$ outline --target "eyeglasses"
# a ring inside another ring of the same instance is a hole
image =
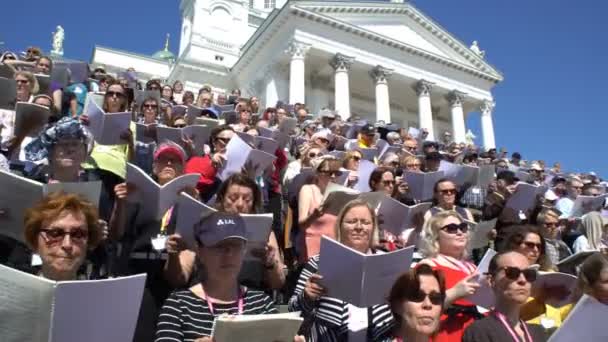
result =
[[[417,303],[421,303],[422,302],[428,297],[431,304],[436,305],[440,305],[442,304],[444,300],[444,296],[439,292],[433,291],[429,293],[426,293],[420,290],[415,292],[408,295],[406,299],[409,301]]]
[[[144,107],[142,108],[149,109],[156,109],[159,107],[156,105],[146,104],[142,106]]]
[[[323,174],[327,175],[331,177],[338,177],[343,173],[340,171],[322,170],[321,169],[320,173]]]
[[[409,168],[420,168],[421,166],[421,164],[420,163],[417,163],[413,164],[406,164],[406,167]]]
[[[174,128],[184,128],[188,125],[185,124],[174,124]]]
[[[382,180],[382,184],[385,186],[393,186],[395,183],[395,181],[393,180]]]
[[[126,95],[121,92],[108,91],[104,94],[108,97],[111,97],[124,98],[125,96]]]
[[[9,55],[7,56],[5,56],[4,60],[16,60],[16,57]]]
[[[519,279],[520,276],[523,272],[524,278],[525,278],[527,282],[533,282],[536,280],[538,273],[536,269],[532,269],[528,268],[523,270],[516,267],[503,267],[498,269],[496,273],[497,273],[502,270],[504,270],[505,274],[506,277],[511,280],[515,280]]]
[[[62,229],[56,228],[51,228],[47,229],[41,229],[40,232],[42,236],[46,241],[47,243],[54,244],[63,241],[66,235],[69,235],[71,240],[78,243],[83,242],[88,239],[88,231],[81,229],[75,229],[69,232]]]
[[[404,149],[408,151],[412,152],[416,151],[417,147],[413,146],[412,147],[404,146]]]
[[[442,230],[449,234],[456,234],[459,229],[463,234],[467,233],[469,228],[467,223],[463,222],[459,224],[453,223],[441,227],[441,231]]]
[[[525,241],[521,243],[524,245],[525,245],[526,248],[533,249],[535,248],[539,250],[539,252],[542,248],[542,244],[541,243],[537,243]]]
[[[319,155],[321,154],[314,153],[310,153],[306,156],[308,156],[308,158],[314,158],[318,156]]]
[[[454,195],[458,192],[457,191],[456,189],[442,189],[444,190],[439,190],[439,193],[442,195]]]
[[[22,84],[21,83],[25,84],[29,83],[29,80],[23,80],[17,79],[14,81],[18,84]]]
[[[246,109],[242,109],[241,108],[240,113],[251,113],[251,111]]]
[[[353,160],[358,162],[362,159],[361,158],[360,156],[352,156],[351,159],[353,159]]]
[[[228,144],[230,140],[230,138],[216,137],[216,141],[222,142],[224,144]]]

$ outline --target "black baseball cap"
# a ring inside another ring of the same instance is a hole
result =
[[[369,124],[366,124],[361,128],[360,133],[364,135],[371,135],[376,134],[376,129],[373,125]]]
[[[503,180],[508,184],[512,184],[516,183],[520,181],[518,177],[516,176],[514,172],[507,170],[498,173],[497,178],[497,180]]]
[[[522,157],[520,153],[519,152],[515,152],[512,154],[512,158],[515,159],[522,159]]]
[[[212,247],[227,239],[233,238],[240,239],[246,242],[247,240],[247,232],[245,222],[241,216],[237,214],[232,214],[221,212],[215,212],[203,218],[194,228],[195,238],[202,246]]]

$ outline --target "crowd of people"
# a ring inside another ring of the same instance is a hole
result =
[[[39,48],[29,47],[24,57],[7,51],[0,56],[2,91],[15,96],[0,112],[1,145],[0,170],[45,184],[101,181],[98,208],[79,194],[60,192],[50,194],[24,213],[23,239],[0,234],[0,264],[56,281],[111,278],[144,273],[148,275],[133,341],[212,341],[213,321],[221,315],[270,314],[283,310],[300,312],[304,321],[294,341],[544,341],[557,331],[582,296],[589,296],[608,306],[608,201],[580,213],[576,198],[605,196],[608,184],[594,173],[566,172],[557,163],[550,167],[542,160],[524,161],[521,154],[453,142],[448,131],[437,141],[428,141],[426,130],[368,121],[357,116],[343,117],[329,108],[311,114],[304,103],[282,103],[263,109],[254,93],[244,96],[238,88],[226,94],[206,85],[197,92],[187,91],[179,80],[170,84],[157,78],[141,83],[134,68],[112,76],[99,65],[79,80],[72,64],[43,55]],[[364,254],[382,254],[415,245],[416,258],[409,271],[397,278],[384,303],[365,308],[329,296],[319,270],[322,235]],[[148,208],[128,199],[139,190],[127,177],[128,164],[136,165],[162,186],[185,174],[200,174],[197,183],[180,190],[217,210],[189,228],[197,243],[192,247],[177,231],[179,207],[176,202],[156,220],[141,220]],[[429,202],[431,207],[398,234],[384,228],[376,206],[361,197],[340,205],[338,213],[328,210],[326,199],[336,183],[348,189],[365,189],[408,206]],[[228,164],[230,141],[245,135],[269,137],[276,141],[282,133],[289,138],[274,151],[272,165],[259,174],[247,166],[223,178],[222,171]],[[121,144],[105,145],[96,142],[87,113],[87,97],[100,96],[104,113],[132,112],[131,127],[120,133]],[[411,191],[408,175],[439,173],[445,163],[471,167],[492,167],[491,180],[485,184],[469,184],[445,176],[432,184],[432,198],[424,198]],[[209,140],[201,146],[185,134],[180,141],[158,141],[155,130],[159,127],[185,128],[195,122],[191,108],[199,109],[200,116],[213,124]],[[251,250],[254,260],[248,263],[248,235],[242,215],[272,213],[272,228],[265,247]],[[35,103],[49,111],[43,122],[22,122],[18,130],[16,105],[23,102]],[[525,210],[515,210],[508,204],[523,183],[543,189]],[[578,276],[574,288],[561,285],[533,286],[540,274],[557,271]],[[469,248],[477,223],[493,220],[497,223],[488,231],[484,248]],[[495,306],[481,309],[471,298],[485,285],[494,293]],[[497,251],[486,272],[480,273],[477,265],[488,248]],[[67,69],[68,82],[58,81],[54,67]],[[0,207],[0,222],[15,213]],[[15,196],[3,190],[1,203],[9,203]],[[282,131],[286,121],[296,122],[288,132]],[[568,305],[552,305],[568,298]],[[371,173],[362,170],[372,163]]]

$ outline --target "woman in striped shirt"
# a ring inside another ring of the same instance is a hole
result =
[[[239,315],[278,313],[272,301],[264,292],[250,290],[238,284],[237,278],[241,268],[246,246],[246,230],[244,220],[237,214],[232,214],[217,212],[202,219],[194,228],[195,235],[198,245],[198,256],[204,268],[201,282],[184,291],[173,292],[162,308],[157,327],[156,342],[169,341],[193,341],[198,342],[211,341],[214,319],[222,314]]]
[[[386,304],[365,308],[359,308],[339,299],[325,296],[326,290],[320,283],[321,276],[317,274],[318,269],[319,255],[316,255],[305,265],[299,278],[295,292],[289,302],[289,311],[301,311],[305,320],[301,330],[306,337],[307,341],[347,341],[351,342],[360,341],[379,341],[391,330],[394,321],[390,308]],[[346,204],[338,217],[336,226],[337,240],[345,245],[363,253],[372,254],[377,253],[371,248],[373,240],[374,232],[377,228],[377,220],[374,212],[365,201],[355,200]]]

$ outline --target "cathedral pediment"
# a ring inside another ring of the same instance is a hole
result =
[[[291,1],[292,12],[315,21],[333,21],[336,27],[392,46],[400,45],[406,47],[411,52],[422,55],[433,61],[459,68],[465,68],[474,70],[498,82],[502,80],[504,76],[484,59],[484,54],[477,45],[470,47],[459,40],[415,7],[409,3],[337,1]]]

